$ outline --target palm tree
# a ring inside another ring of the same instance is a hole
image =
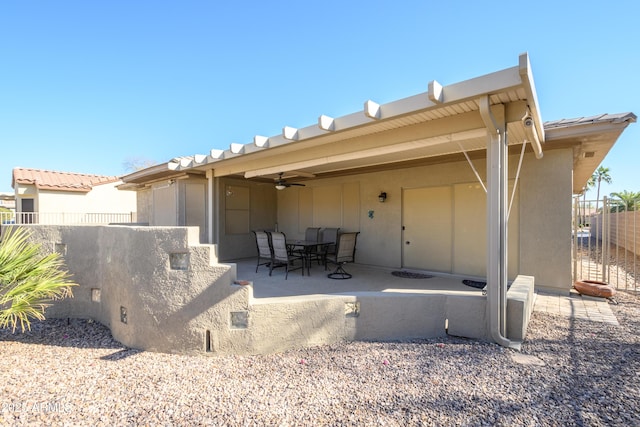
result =
[[[609,174],[610,170],[611,169],[601,166],[593,173],[592,178],[597,185],[596,209],[596,212],[598,212],[598,207],[600,190],[601,182],[603,181],[609,184],[613,183],[612,182],[612,178]]]
[[[612,210],[617,212],[622,211],[634,211],[640,201],[640,192],[635,192],[625,190],[621,192],[616,192],[610,193],[610,197],[618,199],[614,201],[618,204]]]
[[[73,296],[70,287],[77,285],[69,280],[69,273],[63,269],[63,261],[58,253],[44,255],[40,253],[40,245],[29,241],[31,233],[22,227],[8,230],[0,242],[0,328],[11,326],[14,332],[19,322],[23,332],[30,327],[31,319],[44,320],[44,312],[50,301]]]

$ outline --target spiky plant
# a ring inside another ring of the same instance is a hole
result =
[[[40,245],[29,240],[31,232],[23,228],[13,228],[5,233],[0,243],[0,328],[11,327],[14,332],[19,323],[23,332],[30,328],[32,319],[45,320],[44,312],[51,301],[73,296],[71,287],[77,285],[70,280],[70,274],[65,270],[63,260],[57,252],[47,255],[41,254]]]

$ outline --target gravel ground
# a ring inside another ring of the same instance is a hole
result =
[[[0,330],[0,425],[243,425],[315,425],[436,425],[581,426],[640,425],[640,297],[620,291],[612,308],[621,326],[544,314],[536,311],[532,317],[527,338],[520,353],[496,345],[457,338],[387,343],[345,343],[266,356],[220,357],[169,355],[131,350],[113,340],[107,328],[90,321],[50,320],[35,324],[30,333],[16,334]]]

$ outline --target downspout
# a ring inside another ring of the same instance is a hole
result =
[[[208,243],[213,245],[214,233],[214,213],[213,209],[214,205],[213,200],[213,192],[214,186],[213,169],[206,170],[207,186],[207,221]]]
[[[489,97],[485,96],[479,100],[480,114],[487,129],[488,136],[487,149],[487,305],[489,332],[494,341],[502,346],[519,350],[522,343],[509,340],[506,336],[506,316],[507,266],[507,236],[508,152],[504,104],[490,106]]]

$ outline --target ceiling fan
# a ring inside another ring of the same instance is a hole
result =
[[[289,183],[283,178],[283,174],[284,173],[280,172],[278,177],[275,182],[275,188],[278,190],[283,190],[291,186],[305,186],[305,184],[293,183]]]

